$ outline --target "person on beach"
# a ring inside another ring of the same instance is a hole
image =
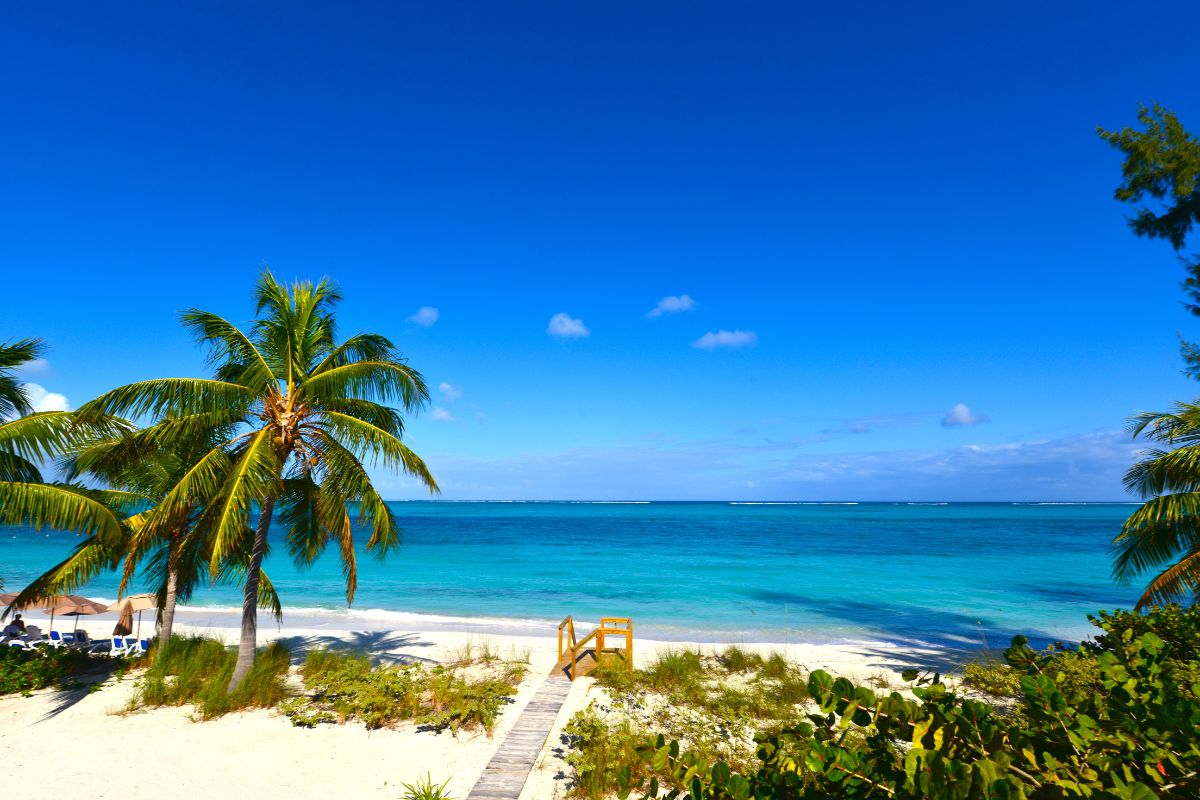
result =
[[[13,622],[19,629],[21,634],[24,634],[26,631],[26,626],[22,618],[21,614],[17,613],[14,617]]]

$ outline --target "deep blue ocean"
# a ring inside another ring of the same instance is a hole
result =
[[[394,619],[397,627],[417,627],[412,614],[528,621],[550,627],[567,614],[592,621],[602,615],[634,617],[640,635],[716,641],[777,641],[800,642],[879,641],[947,646],[1006,645],[1013,633],[1025,633],[1036,641],[1077,641],[1091,634],[1086,614],[1100,608],[1131,607],[1139,588],[1112,583],[1107,547],[1133,504],[838,504],[475,502],[393,503],[404,532],[404,545],[383,564],[360,552],[358,592],[351,618]],[[266,568],[291,613],[347,614],[340,564],[335,549],[305,573],[296,570],[287,559],[280,530],[271,531],[277,549]],[[12,591],[65,556],[76,541],[74,535],[5,527],[0,534],[0,575]],[[240,603],[236,588],[218,587],[197,593],[193,606],[233,607]],[[115,597],[116,579],[107,575],[79,592],[107,600]]]

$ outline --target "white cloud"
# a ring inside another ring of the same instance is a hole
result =
[[[716,332],[709,332],[692,342],[692,347],[699,349],[712,350],[719,348],[740,348],[754,345],[757,341],[756,332],[737,330],[732,331],[720,330]]]
[[[34,383],[24,383],[21,387],[35,412],[60,411],[70,411],[70,406],[68,399],[62,394],[49,392],[43,387]]]
[[[451,413],[447,409],[439,407],[435,407],[432,409],[431,416],[432,420],[436,422],[449,422],[453,420]]]
[[[449,383],[444,381],[439,384],[438,389],[442,394],[444,401],[448,403],[460,399],[462,395],[461,387],[456,387]]]
[[[422,306],[412,315],[408,317],[408,321],[424,327],[430,327],[436,323],[439,318],[439,311],[436,307],[428,306]]]
[[[29,375],[48,375],[51,371],[50,362],[43,358],[36,358],[20,365],[17,370],[20,374]]]
[[[969,426],[988,421],[987,415],[973,415],[970,409],[966,404],[959,403],[954,406],[951,409],[942,420],[941,424],[945,427],[964,426]]]
[[[654,308],[645,315],[649,318],[656,318],[661,316],[666,313],[676,313],[693,309],[695,306],[695,301],[688,295],[684,294],[679,296],[669,296],[662,298]]]
[[[590,335],[590,331],[581,319],[573,318],[563,311],[551,317],[546,331],[549,335],[559,338],[583,338]]]

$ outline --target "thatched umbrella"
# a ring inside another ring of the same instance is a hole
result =
[[[140,640],[140,630],[142,611],[150,609],[157,609],[157,595],[150,593],[143,593],[129,596],[119,600],[110,607],[110,609],[120,608],[122,613],[121,621],[125,622],[125,615],[129,613],[131,622],[132,611],[138,611],[138,617],[137,636]]]

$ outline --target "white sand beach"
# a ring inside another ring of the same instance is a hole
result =
[[[277,627],[271,619],[261,620],[260,644],[284,638],[297,664],[311,647],[345,648],[367,652],[377,660],[441,662],[454,659],[468,643],[487,644],[502,657],[528,655],[531,668],[514,702],[503,711],[494,735],[418,731],[415,726],[369,731],[360,723],[299,728],[274,710],[234,713],[213,721],[193,722],[186,706],[121,713],[135,690],[136,674],[104,683],[98,692],[42,690],[29,697],[9,696],[0,699],[0,782],[7,798],[45,796],[50,785],[58,798],[121,798],[129,800],[210,795],[265,798],[401,797],[403,784],[431,774],[438,783],[449,778],[452,797],[464,798],[556,660],[556,637],[553,627],[536,636],[493,632],[495,626],[483,624],[462,629],[416,630],[347,627],[345,622],[308,618],[303,625]],[[902,663],[921,654],[878,646],[737,643],[762,652],[779,651],[800,664],[861,680],[886,674],[893,677]],[[597,695],[590,678],[576,681],[522,798],[534,800],[564,796],[562,765],[552,752],[564,723]],[[203,633],[237,641],[236,616],[183,609],[176,626],[180,633]],[[710,649],[723,645],[635,640],[635,661],[644,662],[662,649],[687,645]],[[84,619],[82,626],[96,639],[109,634],[114,620],[108,615]],[[26,614],[27,623],[49,627],[39,614]],[[55,622],[59,631],[75,625],[60,619]],[[143,622],[143,636],[153,631],[152,621]]]

